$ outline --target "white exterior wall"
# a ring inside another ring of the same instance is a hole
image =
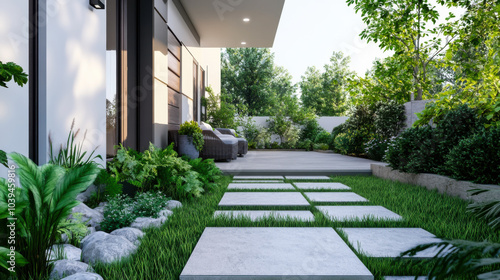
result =
[[[83,139],[83,135],[86,129],[87,133],[85,148],[91,150],[98,146],[97,153],[105,159],[106,153],[106,30],[106,11],[90,9],[88,0],[47,0],[46,5],[48,13],[45,27],[46,37],[46,64],[40,69],[46,73],[46,88],[40,88],[41,99],[45,99],[45,104],[41,101],[40,113],[46,117],[46,128],[40,127],[40,143],[47,148],[41,147],[40,158],[40,163],[46,162],[48,153],[48,143],[41,140],[47,139],[50,132],[54,144],[65,143],[73,120],[75,118],[75,128],[81,129],[79,140]]]
[[[0,129],[1,133],[0,142],[0,149],[8,152],[18,152],[28,157],[29,149],[28,121],[29,115],[29,86],[20,87],[12,81],[7,84],[8,88],[0,87]],[[29,34],[28,25],[29,21],[28,6],[28,0],[0,0],[0,42],[0,59],[3,63],[14,62],[22,67],[26,73],[28,73],[29,61]],[[6,177],[6,169],[0,165],[0,177]]]

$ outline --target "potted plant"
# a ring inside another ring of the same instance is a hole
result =
[[[181,155],[185,155],[192,159],[195,159],[199,157],[199,152],[203,149],[204,141],[202,131],[197,122],[193,121],[187,121],[180,125],[178,142],[179,154]]]

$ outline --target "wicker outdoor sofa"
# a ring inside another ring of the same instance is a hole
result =
[[[201,152],[200,153],[200,157],[204,159],[213,159],[217,161],[230,161],[237,158],[238,152],[238,142],[237,138],[231,139],[223,137],[224,139],[220,138],[214,131],[210,130],[204,130],[202,131],[205,144]],[[178,150],[178,130],[169,130],[169,141],[174,143],[174,147]]]
[[[239,137],[236,136],[236,132],[234,129],[222,128],[217,128],[214,130],[216,130],[225,135],[229,135],[235,137],[238,141],[238,154],[240,157],[244,157],[248,152],[248,142],[245,138]]]

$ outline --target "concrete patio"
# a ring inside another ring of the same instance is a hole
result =
[[[361,158],[346,156],[329,152],[283,151],[249,151],[245,157],[229,162],[220,162],[215,164],[227,175],[297,175],[301,176],[322,175],[372,175],[370,164],[379,162]]]

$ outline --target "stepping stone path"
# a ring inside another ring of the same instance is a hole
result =
[[[352,228],[306,227],[207,227],[203,233],[180,276],[180,280],[229,279],[342,279],[375,279],[372,274],[359,259],[337,232],[343,232],[351,246],[359,253],[375,257],[397,257],[402,252],[421,244],[439,241],[436,237],[423,229],[413,228]],[[349,203],[368,202],[367,199],[353,192],[346,192],[342,190],[351,190],[349,186],[332,182],[307,182],[307,180],[332,180],[326,176],[285,176],[289,181],[301,180],[292,184],[282,183],[283,176],[236,176],[219,203],[219,210],[214,213],[214,218],[226,217],[230,219],[240,219],[247,216],[253,222],[267,217],[288,218],[313,222],[315,217],[311,211],[304,211],[304,207],[313,206],[326,217],[340,222],[355,219],[367,219],[376,223],[383,220],[400,221],[403,217],[381,206],[371,205],[349,205]],[[433,257],[436,252],[432,248],[415,256],[422,258]],[[264,209],[278,206],[297,207],[296,210],[282,211]],[[341,206],[326,205],[320,206],[311,205],[306,198],[313,203],[346,203]],[[259,207],[258,210],[236,210],[240,206]],[[385,279],[408,279],[403,276],[389,276]],[[260,190],[271,190],[266,192],[246,191],[241,190]],[[282,190],[296,190],[284,192]],[[240,190],[236,192],[230,190]]]
[[[233,179],[236,180],[282,180],[285,178],[282,176],[234,176]]]
[[[327,279],[374,279],[370,272],[332,228],[206,228],[180,276],[180,280],[205,279],[204,276],[215,275],[220,277],[211,279]]]
[[[418,245],[435,242],[439,242],[440,240],[430,233],[420,228],[343,228],[342,230],[346,234],[349,241],[358,252],[361,251],[368,256],[377,257],[398,257],[401,253],[410,249]],[[436,255],[438,251],[433,248],[418,253],[413,257],[418,258],[430,258]],[[359,248],[357,248],[359,243]]]
[[[297,187],[298,189],[305,190],[314,190],[318,189],[331,190],[349,190],[351,189],[347,186],[343,184],[339,183],[294,183]]]
[[[331,178],[327,176],[285,176],[286,179],[291,180],[331,180]]]
[[[314,215],[309,211],[261,211],[255,210],[257,211],[216,211],[214,215],[216,217],[224,216],[230,218],[236,219],[242,216],[250,218],[252,221],[256,221],[265,218],[271,217],[276,218],[280,218],[284,219],[289,218],[295,219],[303,221],[314,221]]]
[[[311,206],[304,197],[303,197],[301,193],[295,192],[232,192],[228,192],[224,194],[224,195],[219,204],[219,206]]]
[[[345,221],[352,220],[357,218],[361,220],[364,218],[368,218],[376,220],[402,220],[402,217],[395,213],[381,206],[316,206],[317,209],[325,215],[325,216],[337,221]]]
[[[271,189],[290,190],[296,190],[293,185],[285,183],[253,183],[255,184],[249,183],[232,183],[228,185],[228,190],[256,189],[273,190]]]
[[[311,201],[318,202],[367,202],[368,200],[352,192],[306,192],[305,194]]]

